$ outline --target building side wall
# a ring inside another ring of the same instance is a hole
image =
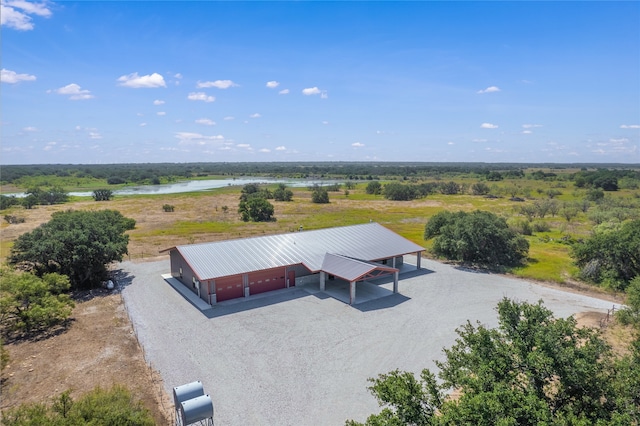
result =
[[[178,250],[172,250],[170,253],[171,271],[171,275],[197,294],[197,289],[193,283],[193,281],[195,274],[186,261],[179,252]]]

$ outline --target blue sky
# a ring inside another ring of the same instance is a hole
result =
[[[285,2],[131,1],[29,2],[25,0],[1,0],[1,164],[64,163],[295,161],[381,161],[596,162],[640,163],[640,2]]]

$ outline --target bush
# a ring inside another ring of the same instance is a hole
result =
[[[474,183],[471,187],[471,191],[472,195],[485,195],[489,193],[490,189],[488,185],[482,182],[477,182],[479,183]]]
[[[92,196],[93,197],[95,201],[108,201],[112,199],[113,197],[113,192],[109,189],[97,189],[93,191]]]
[[[4,210],[14,205],[18,205],[20,204],[20,200],[14,196],[10,196],[0,195],[0,210]]]
[[[165,204],[162,207],[163,211],[166,212],[174,212],[175,208],[173,205]]]
[[[329,203],[329,196],[328,192],[325,188],[318,186],[313,189],[312,196],[312,202],[315,203]]]
[[[640,275],[640,219],[624,223],[618,228],[607,231],[596,232],[592,237],[572,246],[572,256],[580,268],[583,277],[596,283],[600,283],[617,290],[624,290],[629,284],[631,280]]]
[[[439,185],[439,190],[442,194],[447,195],[453,195],[457,194],[461,192],[461,186],[455,182],[451,181],[447,182],[444,182]]]
[[[551,230],[550,226],[547,222],[541,221],[535,221],[532,226],[534,232],[548,232]]]
[[[72,426],[81,425],[107,425],[154,426],[154,421],[148,409],[144,407],[140,401],[136,400],[128,389],[122,386],[115,385],[111,389],[107,390],[98,387],[76,401],[71,398],[70,391],[63,392],[51,405],[32,403],[26,403],[16,408],[10,409],[3,413],[2,421],[5,426],[40,425]]]
[[[0,329],[5,336],[14,332],[30,334],[46,332],[52,328],[63,323],[71,314],[74,303],[66,293],[70,287],[69,278],[63,275],[55,274],[46,274],[41,278],[29,273],[20,273],[4,267],[0,272]]]
[[[415,188],[411,185],[403,184],[396,182],[385,184],[384,189],[384,198],[395,201],[409,201],[414,200],[417,196],[417,192]]]
[[[527,257],[529,246],[528,241],[509,228],[505,220],[492,213],[484,211],[478,211],[467,213],[462,211],[455,213],[444,211],[433,216],[426,224],[424,238],[428,239],[435,238],[433,245],[434,254],[453,260],[477,264],[487,267],[511,266],[520,264]]]
[[[107,179],[107,183],[111,185],[124,184],[126,183],[126,180],[120,177],[116,177],[110,177]]]
[[[293,196],[293,192],[289,189],[287,188],[285,184],[281,183],[275,191],[274,190],[273,196],[276,201],[291,201]]]
[[[380,194],[382,190],[382,186],[380,182],[378,181],[372,181],[367,184],[365,191],[367,194],[374,195],[378,195]]]
[[[525,220],[518,220],[509,227],[514,230],[516,232],[523,235],[531,236],[533,232],[533,229],[529,221]]]
[[[25,219],[26,218],[13,215],[5,215],[4,218],[5,221],[10,224],[15,224],[24,223],[25,221]]]

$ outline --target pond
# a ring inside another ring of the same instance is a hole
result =
[[[113,194],[118,196],[137,195],[157,195],[204,191],[229,186],[243,186],[250,183],[266,184],[283,183],[290,187],[302,187],[311,186],[317,184],[322,186],[334,184],[340,182],[333,180],[324,180],[320,181],[301,179],[281,179],[258,177],[242,177],[244,178],[214,179],[183,181],[169,184],[149,185],[130,186],[113,191]],[[70,196],[88,197],[92,196],[92,191],[85,191],[81,192],[69,192]],[[26,193],[8,193],[1,195],[14,196],[20,198],[24,197]]]

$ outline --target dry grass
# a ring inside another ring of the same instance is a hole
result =
[[[5,409],[29,402],[46,403],[67,389],[72,389],[72,397],[77,398],[96,387],[109,388],[114,384],[126,385],[153,414],[156,424],[169,424],[172,414],[172,404],[164,391],[159,374],[147,366],[119,294],[109,294],[95,290],[85,301],[78,302],[72,316],[73,322],[65,332],[43,340],[15,342],[6,346],[10,356],[10,363],[2,373],[2,391],[0,409]]]

